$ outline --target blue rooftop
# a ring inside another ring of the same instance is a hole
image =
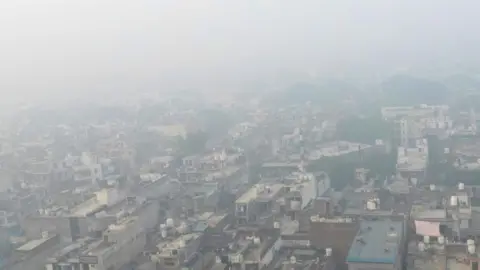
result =
[[[346,261],[350,263],[382,263],[393,264],[395,263],[403,232],[403,223],[400,221],[393,221],[389,219],[384,220],[362,221],[360,228],[350,248]]]

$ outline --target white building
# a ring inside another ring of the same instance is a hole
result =
[[[191,233],[189,234],[184,234],[173,240],[171,242],[161,243],[157,246],[159,251],[156,255],[152,256],[152,259],[157,262],[158,262],[162,269],[181,269],[184,263],[189,261],[192,257],[196,255],[200,244],[202,239],[202,233]]]
[[[117,222],[109,226],[107,230],[103,233],[103,239],[98,239],[84,238],[76,241],[71,245],[61,250],[49,259],[46,265],[47,270],[65,269],[72,270],[76,269],[85,270],[105,270],[118,269],[133,260],[143,251],[146,244],[146,230],[153,227],[157,222],[156,213],[158,213],[158,208],[148,208],[143,211],[131,213],[119,218]]]
[[[397,172],[402,178],[407,179],[411,179],[415,178],[421,182],[425,177],[426,168],[428,164],[428,145],[426,139],[421,140],[417,140],[416,147],[407,148],[403,147],[398,147],[397,160]]]
[[[448,130],[453,127],[452,121],[448,116],[449,107],[446,105],[434,105],[432,106],[423,104],[419,106],[389,107],[383,107],[381,110],[383,118],[388,121],[393,121],[395,125],[395,132],[398,137],[398,142],[400,146],[406,147],[410,147],[414,141],[423,137],[425,129],[439,129]]]

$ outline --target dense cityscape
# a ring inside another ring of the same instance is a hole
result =
[[[188,0],[0,0],[0,270],[480,270],[480,109],[480,37],[478,33],[480,2],[429,0],[416,1],[354,0]]]
[[[477,135],[477,121],[473,107],[463,111],[445,104],[405,106],[380,106],[370,115],[363,115],[362,105],[353,98],[339,99],[335,106],[320,106],[313,102],[282,106],[264,97],[240,98],[226,95],[202,99],[182,93],[183,97],[152,97],[132,103],[83,108],[51,109],[25,106],[3,123],[1,146],[2,184],[0,220],[2,266],[6,269],[91,270],[141,269],[192,270],[215,269],[298,269],[321,270],[346,269],[470,269],[478,265],[477,238],[480,232],[480,194],[477,190],[480,167],[480,141]]]

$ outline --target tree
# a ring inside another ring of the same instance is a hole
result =
[[[385,139],[389,138],[392,133],[392,126],[387,122],[383,120],[380,116],[376,116],[366,117],[362,118],[357,116],[352,116],[343,119],[338,122],[337,127],[337,138],[341,140],[351,141],[356,142],[368,144],[374,144],[376,139]]]
[[[187,134],[185,138],[180,136],[177,137],[177,143],[179,152],[183,155],[191,155],[196,154],[201,152],[205,149],[205,145],[208,139],[208,135],[206,133],[202,131],[197,131],[199,132],[191,133]]]
[[[209,137],[213,137],[215,136],[222,135],[227,132],[230,127],[232,126],[234,122],[229,114],[221,110],[215,109],[209,109],[200,112],[199,117],[203,119],[205,131],[209,134]]]
[[[367,159],[362,166],[369,170],[368,178],[377,177],[382,181],[387,177],[389,177],[395,174],[396,170],[397,154],[395,150],[390,153],[386,154],[380,154],[374,155]]]
[[[443,84],[438,82],[406,75],[398,75],[392,77],[384,82],[381,86],[384,94],[384,103],[395,106],[426,104],[443,104],[448,101],[449,89]]]
[[[347,185],[353,183],[355,179],[355,167],[352,163],[340,162],[341,163],[334,164],[329,173],[328,174],[330,178],[332,188],[339,191],[344,189]]]

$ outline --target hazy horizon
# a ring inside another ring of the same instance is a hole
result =
[[[29,95],[35,98],[50,99],[91,95],[100,92],[131,92],[149,90],[166,91],[181,88],[218,91],[239,90],[244,85],[257,82],[274,84],[278,81],[305,77],[376,78],[399,72],[413,72],[434,73],[463,71],[477,67],[479,63],[475,48],[480,47],[480,37],[474,33],[479,20],[476,15],[479,4],[469,1],[357,1],[353,0],[335,1],[306,0],[302,1],[272,0],[216,1],[212,0],[192,1],[147,0],[127,1],[93,1],[15,0],[0,3],[0,68],[1,74],[0,89],[13,98]]]

